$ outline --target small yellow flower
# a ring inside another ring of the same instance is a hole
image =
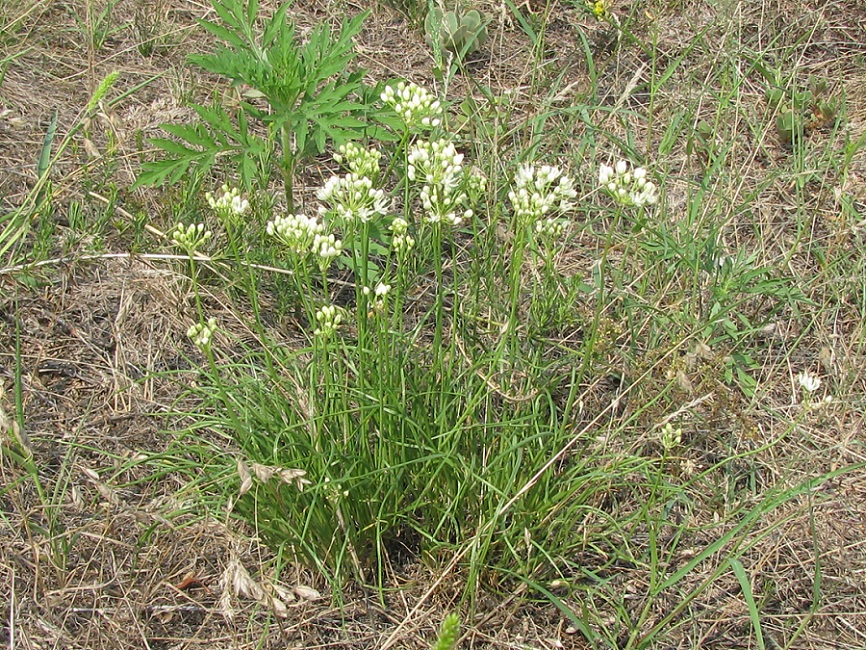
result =
[[[588,1],[588,5],[591,12],[599,21],[607,18],[610,4],[610,0],[596,0],[594,1]]]

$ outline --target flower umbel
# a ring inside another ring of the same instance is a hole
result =
[[[443,109],[439,100],[424,88],[414,83],[407,84],[402,80],[394,86],[387,86],[381,96],[381,100],[387,105],[391,106],[401,118],[408,129],[413,130],[426,130],[439,126],[442,122]]]
[[[409,151],[407,175],[410,180],[423,183],[420,194],[420,198],[425,214],[425,220],[429,223],[446,223],[452,226],[457,226],[474,214],[471,209],[463,209],[468,197],[461,189],[461,184],[464,178],[463,154],[458,153],[453,143],[446,140],[431,141],[420,141]]]
[[[361,175],[355,172],[351,172],[343,176],[332,176],[317,193],[319,200],[330,205],[333,211],[337,217],[348,222],[360,221],[367,222],[376,216],[384,216],[387,212],[387,204],[384,190],[373,187],[373,182],[369,177]],[[327,208],[322,207],[319,212],[323,214],[328,212]]]
[[[798,372],[797,379],[798,383],[803,390],[808,393],[815,393],[820,387],[822,382],[820,378],[807,371]]]
[[[188,254],[192,256],[206,241],[212,237],[212,231],[206,229],[204,223],[192,224],[185,226],[179,222],[171,233],[173,243],[184,250]]]
[[[519,167],[514,179],[514,188],[508,195],[514,209],[515,214],[521,222],[530,224],[538,221],[553,212],[565,213],[572,209],[573,205],[572,201],[577,195],[571,178],[563,174],[560,168],[546,165],[539,167],[529,164],[524,164]]]
[[[277,238],[294,254],[304,258],[311,253],[317,258],[317,262],[322,272],[326,270],[333,259],[340,255],[343,248],[342,241],[338,239],[332,234],[327,234],[325,225],[314,218],[300,214],[296,215],[278,216],[267,224],[266,230],[268,234]]]
[[[317,310],[315,315],[318,326],[314,329],[314,335],[326,339],[336,332],[344,317],[343,310],[336,306],[332,305],[326,305]]]
[[[594,15],[597,20],[601,20],[607,18],[609,13],[610,0],[587,0],[587,5],[591,13]]]
[[[221,188],[222,194],[216,197],[210,192],[206,193],[205,197],[209,205],[217,214],[222,219],[226,219],[241,216],[249,210],[250,205],[247,199],[241,198],[239,188],[231,188],[225,183]]]
[[[206,322],[193,324],[187,331],[187,335],[198,348],[203,351],[207,351],[211,345],[213,335],[217,328],[217,322],[215,318],[211,318]]]
[[[277,216],[265,226],[267,234],[275,237],[287,246],[291,252],[300,255],[304,255],[311,251],[317,236],[323,235],[325,231],[324,225],[316,219],[302,214]]]
[[[676,428],[669,422],[662,427],[660,439],[665,451],[669,451],[682,443],[682,429],[678,427]]]
[[[628,161],[620,160],[613,166],[602,164],[599,173],[599,184],[602,189],[622,205],[632,207],[643,207],[657,203],[658,199],[658,190],[654,183],[647,179],[647,170],[641,166],[630,171]]]
[[[378,176],[380,171],[379,164],[382,155],[380,151],[376,149],[365,149],[353,142],[349,142],[340,146],[337,153],[333,155],[334,160],[339,164],[344,165],[350,172],[375,180]]]
[[[391,243],[392,248],[400,261],[405,260],[408,254],[415,245],[415,240],[408,232],[408,222],[402,218],[398,217],[393,220],[391,227],[392,234]]]

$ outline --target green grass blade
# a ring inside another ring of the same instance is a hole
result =
[[[761,650],[765,650],[765,646],[764,642],[760,617],[751,587],[748,576],[740,560],[736,558],[730,558],[729,563],[735,574],[739,582],[749,610],[749,614],[756,637],[758,648]]]

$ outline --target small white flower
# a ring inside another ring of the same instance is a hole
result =
[[[599,178],[599,184],[602,186],[608,186],[611,182],[614,176],[614,169],[610,166],[602,163],[600,167]]]
[[[821,379],[808,371],[803,371],[797,374],[797,380],[802,389],[809,393],[814,393],[821,387]]]
[[[391,286],[383,283],[378,283],[375,289],[375,295],[380,298],[384,297],[390,292]]]

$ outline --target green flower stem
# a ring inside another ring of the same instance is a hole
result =
[[[292,134],[287,124],[281,128],[281,141],[283,159],[282,164],[282,169],[287,206],[287,210],[290,214],[294,214],[293,185],[293,178],[295,163],[295,157],[292,151]]]
[[[408,199],[408,192],[409,182],[408,177],[405,172],[408,168],[408,144],[411,134],[408,126],[405,126],[399,144],[397,145],[395,154],[391,158],[389,164],[381,178],[386,180],[394,170],[399,157],[403,163],[404,171],[403,177],[405,192],[405,198]],[[404,212],[408,222],[408,211],[407,209],[408,203],[404,203]]]
[[[300,258],[297,253],[291,253],[291,257],[293,276],[295,283],[295,287],[303,305],[311,330],[315,329],[316,321],[316,309],[317,305],[313,302],[312,292],[310,291],[311,285],[311,278],[306,260]]]
[[[521,221],[519,217],[515,217],[515,234],[512,251],[509,284],[509,290],[510,310],[504,333],[495,354],[495,358],[500,361],[507,356],[505,352],[515,339],[516,334],[521,291],[521,283],[522,267],[528,242],[527,233],[529,226]]]
[[[438,372],[440,368],[442,350],[441,349],[443,325],[443,300],[444,296],[443,279],[442,242],[442,222],[433,224],[432,231],[432,252],[434,263],[436,284],[435,299],[435,327],[433,347],[433,368],[434,372]]]
[[[607,232],[601,256],[598,262],[598,283],[595,310],[588,340],[585,349],[592,350],[596,349],[597,338],[602,315],[604,310],[606,294],[605,287],[605,275],[608,256],[613,244],[613,234],[619,227],[622,216],[622,208],[618,206],[613,222]],[[585,376],[589,368],[592,358],[592,354],[584,354],[581,369],[581,377]]]

